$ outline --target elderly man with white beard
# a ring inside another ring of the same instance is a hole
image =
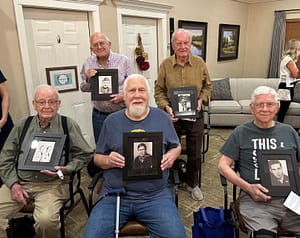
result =
[[[162,237],[183,238],[187,237],[173,197],[173,185],[168,181],[169,173],[169,168],[171,168],[175,160],[179,157],[181,150],[181,146],[172,122],[168,115],[162,109],[149,107],[149,94],[150,90],[148,82],[142,75],[136,74],[132,74],[125,80],[124,87],[124,100],[127,108],[111,114],[105,120],[98,140],[94,157],[95,164],[103,169],[104,183],[97,202],[92,211],[83,235],[84,238],[88,238],[101,237],[110,238],[114,237],[115,224],[116,196],[112,195],[108,196],[114,189],[125,188],[125,192],[121,196],[119,219],[119,229],[130,220],[135,219],[144,224],[148,229],[151,237]],[[148,132],[162,132],[162,158],[152,158],[157,159],[162,173],[162,177],[153,179],[124,180],[123,177],[125,162],[134,158],[125,158],[123,148],[123,133],[140,132],[137,134]]]

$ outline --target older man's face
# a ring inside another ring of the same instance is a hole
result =
[[[172,45],[174,52],[177,57],[188,57],[190,53],[191,46],[190,37],[186,32],[177,32],[172,43]]]
[[[279,105],[275,100],[274,96],[271,94],[264,94],[256,96],[255,101],[255,102],[250,105],[251,110],[253,115],[254,115],[257,122],[262,123],[267,123],[272,121],[275,116],[277,111],[279,107]]]
[[[41,121],[50,121],[56,114],[60,106],[60,100],[58,100],[57,95],[55,91],[48,88],[43,88],[36,93],[35,98],[32,102],[34,108],[37,112]]]
[[[138,78],[133,78],[128,80],[126,91],[124,95],[124,100],[129,112],[130,116],[137,118],[137,119],[146,115],[148,107],[149,107],[149,95],[147,89],[147,88],[143,79],[136,77]]]
[[[93,52],[97,57],[102,58],[106,58],[109,56],[111,47],[111,43],[110,42],[106,40],[105,36],[104,36],[101,34],[95,34],[91,39],[91,48]]]

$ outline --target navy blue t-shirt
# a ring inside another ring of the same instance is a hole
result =
[[[104,122],[96,147],[96,153],[104,154],[108,155],[113,151],[123,154],[123,133],[128,132],[162,132],[163,136],[163,154],[169,150],[178,146],[179,140],[172,122],[167,113],[160,109],[156,108],[150,108],[150,111],[146,118],[140,121],[133,121],[128,118],[125,113],[125,109],[116,112],[109,115]],[[173,197],[173,190],[168,180],[169,174],[169,170],[163,170],[162,179],[148,179],[129,181],[124,181],[123,178],[122,169],[116,168],[104,170],[104,183],[100,195],[105,195],[110,189],[124,187],[126,188],[126,193],[122,197],[125,199],[131,199],[141,201],[141,202],[149,199],[165,197]]]

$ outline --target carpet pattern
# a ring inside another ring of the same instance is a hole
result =
[[[202,166],[202,182],[201,187],[204,197],[203,201],[196,201],[191,198],[190,192],[187,191],[185,187],[179,187],[179,211],[183,221],[188,237],[192,237],[191,228],[193,221],[193,212],[197,210],[201,207],[211,206],[214,207],[219,207],[223,205],[223,189],[220,182],[219,175],[217,171],[217,164],[220,156],[219,150],[232,130],[228,128],[216,129],[212,128],[210,132],[209,150],[205,155],[205,160]],[[77,238],[81,237],[84,228],[87,220],[87,215],[84,210],[83,205],[80,203],[67,217],[65,222],[66,226],[66,238]],[[90,179],[87,174],[83,173],[82,184],[87,195],[87,185]],[[240,238],[246,238],[246,234],[241,234]],[[139,238],[143,238],[141,235]],[[229,190],[229,195],[231,194]]]

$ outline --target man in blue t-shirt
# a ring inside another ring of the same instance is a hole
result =
[[[164,111],[157,108],[149,107],[149,96],[150,90],[148,82],[143,75],[133,74],[126,79],[124,85],[124,99],[126,108],[117,112],[110,114],[104,122],[96,148],[94,159],[95,164],[103,169],[103,174],[104,180],[99,199],[92,211],[83,235],[84,238],[92,238],[96,237],[109,238],[114,237],[115,224],[116,196],[107,196],[112,189],[125,188],[125,193],[121,195],[120,212],[119,222],[120,228],[131,219],[136,219],[142,223],[147,227],[151,237],[162,237],[183,238],[187,237],[183,225],[173,198],[173,185],[168,181],[169,173],[169,168],[171,168],[175,160],[179,157],[181,150],[181,146],[172,122],[169,117]],[[143,179],[131,180],[123,180],[123,176],[125,160],[133,160],[133,158],[125,158],[123,148],[123,133],[138,132],[138,134],[146,132],[162,132],[162,158],[153,158],[153,160],[158,160],[162,174],[162,178]]]
[[[297,214],[282,205],[286,197],[272,197],[268,195],[269,190],[261,184],[259,169],[258,159],[257,155],[259,151],[291,150],[295,152],[299,168],[300,164],[300,143],[299,138],[296,132],[291,126],[273,120],[279,107],[278,97],[276,91],[270,87],[260,86],[254,90],[251,98],[250,109],[254,117],[253,121],[239,126],[235,128],[221,149],[222,156],[218,165],[219,172],[231,182],[241,188],[240,196],[240,212],[249,231],[252,232],[254,238],[269,238],[276,237],[277,229],[279,225],[283,229],[294,233],[300,236],[300,220]],[[238,163],[238,168],[240,176],[232,169],[233,163]],[[293,169],[298,170],[298,168]]]

